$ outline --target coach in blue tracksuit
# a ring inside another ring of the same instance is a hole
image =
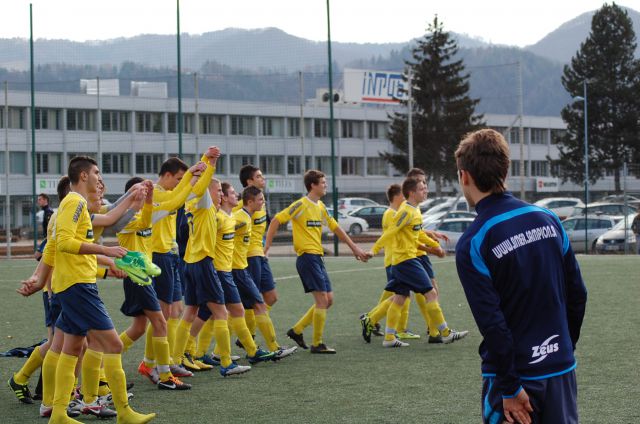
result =
[[[585,312],[587,293],[578,265],[559,219],[551,212],[519,200],[506,190],[505,183],[510,162],[508,145],[502,135],[494,130],[485,129],[470,134],[460,144],[455,154],[460,186],[469,204],[476,207],[477,218],[459,240],[456,250],[457,270],[473,315],[483,338],[479,351],[482,361],[483,388],[482,410],[484,423],[516,422],[521,423],[578,423],[575,349]]]

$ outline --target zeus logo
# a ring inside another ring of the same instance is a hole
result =
[[[532,358],[538,358],[528,364],[535,364],[540,362],[544,360],[550,354],[558,351],[559,349],[558,343],[550,344],[550,341],[558,337],[558,335],[553,335],[544,341],[541,345],[532,347]]]

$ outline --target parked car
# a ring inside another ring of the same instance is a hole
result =
[[[605,196],[600,199],[600,202],[615,203],[624,203],[625,201],[625,195],[621,194],[615,194],[613,195],[609,195]],[[628,195],[627,193],[626,197],[627,203],[634,203],[636,204],[640,202],[640,198],[636,196]]]
[[[633,253],[636,246],[636,237],[631,229],[631,225],[635,214],[627,216],[626,229],[625,231],[625,221],[624,219],[619,222],[610,230],[598,237],[595,243],[595,249],[596,253],[623,253],[625,250],[625,244],[626,244],[628,252]]]
[[[349,216],[339,211],[338,214],[338,223],[343,230],[349,234],[354,235],[359,235],[364,231],[368,231],[369,227],[367,221],[361,218]],[[292,231],[292,223],[288,222],[286,229],[289,231]],[[330,216],[333,216],[333,208],[327,208],[327,212],[328,212]],[[323,233],[327,233],[329,231],[327,227],[323,224]]]
[[[421,214],[423,214],[429,210],[431,208],[438,205],[451,200],[455,198],[449,197],[435,197],[433,198],[429,198],[423,202],[419,204],[419,206]]]
[[[389,207],[382,205],[380,206],[369,206],[360,208],[350,212],[347,215],[360,218],[366,220],[370,228],[382,228],[382,221],[383,215]]]
[[[472,210],[464,197],[456,197],[454,198],[450,198],[444,202],[431,208],[422,214],[423,219],[434,214],[445,211],[466,211],[468,212]]]
[[[478,215],[474,212],[458,211],[441,211],[423,218],[423,228],[425,229],[432,230],[442,221],[446,219],[459,218],[474,218]]]
[[[625,215],[636,213],[636,208],[630,205],[624,205],[624,203],[594,202],[587,205],[587,213],[590,215],[607,215],[616,219],[616,223],[623,219]],[[579,216],[584,215],[585,211],[584,205],[579,207],[575,207],[573,213],[569,216]]]
[[[338,208],[340,212],[347,214],[352,211],[366,206],[381,206],[376,202],[370,199],[366,198],[343,198],[338,200]]]
[[[577,198],[561,197],[556,197],[552,198],[548,198],[542,199],[533,204],[550,210],[556,214],[561,220],[569,216],[573,213],[575,207],[580,207],[585,205],[581,200]]]
[[[594,252],[597,238],[615,226],[617,221],[612,217],[597,215],[588,215],[586,221],[586,232],[588,249]],[[577,216],[565,219],[562,224],[569,239],[570,244],[574,252],[585,252],[585,218]]]
[[[473,222],[476,218],[454,218],[450,219],[447,219],[439,223],[435,228],[438,232],[445,234],[449,239],[449,241],[439,240],[442,247],[449,252],[454,252],[459,239],[462,235]]]

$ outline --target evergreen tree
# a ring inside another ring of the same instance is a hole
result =
[[[454,181],[457,177],[454,153],[463,135],[484,125],[483,116],[474,114],[479,100],[469,98],[469,75],[465,71],[463,61],[455,58],[458,52],[457,42],[443,27],[436,16],[429,26],[423,39],[418,40],[416,47],[412,49],[412,60],[404,62],[412,74],[414,166],[424,169],[430,177],[435,179],[437,194],[440,195],[442,183]],[[392,145],[401,153],[386,152],[381,155],[401,171],[408,171],[407,112],[394,112],[392,116],[389,135]],[[402,105],[407,105],[407,101],[402,101]]]
[[[620,178],[623,163],[640,159],[639,149],[640,123],[640,62],[634,58],[636,39],[631,20],[625,10],[614,4],[605,4],[593,17],[589,36],[581,45],[570,65],[564,67],[562,83],[566,91],[573,97],[584,96],[584,82],[587,82],[587,97],[589,181],[594,182],[605,175],[607,171],[613,172],[615,179],[615,191],[621,190]],[[584,182],[584,105],[582,101],[575,101],[563,108],[561,115],[567,126],[567,133],[557,140],[559,151],[559,159],[555,161],[555,173],[563,179],[579,183]]]

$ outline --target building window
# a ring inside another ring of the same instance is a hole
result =
[[[299,137],[300,135],[300,119],[294,118],[289,118],[288,121],[288,130],[289,128],[288,135],[290,137]]]
[[[273,130],[273,123],[274,119],[270,118],[260,117],[259,120],[259,128],[260,132],[259,135],[262,136],[272,136],[274,135]],[[265,168],[260,167],[263,169]]]
[[[368,139],[382,139],[386,138],[387,124],[383,122],[377,122],[370,121],[368,124]]]
[[[56,109],[36,108],[35,111],[35,129],[40,130],[60,130],[60,115],[61,111]]]
[[[74,152],[72,153],[68,153],[67,158],[68,156],[68,161],[70,161],[74,158],[80,156],[84,156],[89,157],[94,159],[97,157],[96,154],[97,153],[79,152]]]
[[[36,174],[54,174],[58,175],[61,174],[61,153],[36,153]]]
[[[231,135],[245,135],[249,136],[254,135],[254,131],[253,124],[254,120],[253,117],[241,116],[230,116],[231,124]]]
[[[387,175],[388,172],[388,168],[386,160],[380,157],[367,157],[367,175]]]
[[[341,157],[341,170],[342,175],[364,175],[363,164],[363,158],[353,157]]]
[[[545,129],[531,129],[531,144],[535,144],[544,145],[548,144],[547,135],[547,130]]]
[[[227,163],[226,165],[227,160],[227,156],[225,155],[221,155],[218,159],[216,163],[216,169],[215,173],[219,175],[226,174],[227,172]]]
[[[341,123],[341,130],[342,138],[361,138],[361,122],[355,121],[343,120]]]
[[[142,112],[136,112],[136,131],[142,133],[146,132],[161,133],[162,131],[162,113]]]
[[[249,155],[231,155],[231,174],[235,174],[239,173],[241,167],[248,164],[255,164],[255,156]]]
[[[136,154],[136,174],[155,174],[157,175],[163,162],[163,154]]]
[[[103,153],[102,162],[102,167],[101,171],[106,174],[130,174],[130,154],[112,153]]]
[[[197,162],[195,154],[184,154],[180,155],[177,153],[171,153],[167,156],[172,157],[177,157],[179,158],[189,167],[193,165]]]
[[[95,131],[96,127],[95,123],[96,111],[92,110],[85,110],[67,109],[67,130],[74,131]]]
[[[533,160],[535,161],[531,161],[531,176],[538,177],[545,177],[549,175],[549,163],[546,161],[537,161]]]
[[[317,156],[316,157],[316,169],[326,174],[330,174],[331,172],[331,157]]]
[[[102,131],[115,132],[129,132],[130,130],[129,119],[130,121],[130,112],[122,111],[104,111],[103,109],[101,119]]]
[[[18,108],[10,107],[8,111],[8,129],[25,129],[24,114],[25,116],[24,108]],[[3,107],[0,107],[0,128],[5,128],[5,112]]]
[[[511,163],[511,176],[520,176],[520,160],[512,160]],[[527,167],[527,161],[525,161],[524,164],[524,176],[528,176]]]
[[[320,138],[325,138],[330,137],[329,130],[329,120],[323,119],[316,119],[314,122],[314,136]]]
[[[509,142],[512,144],[519,144],[520,140],[519,135],[519,128],[511,128],[510,132],[509,133]]]
[[[192,134],[194,133],[194,115],[190,114],[182,114],[183,120],[183,126],[182,131],[183,133]],[[168,113],[168,133],[178,133],[178,113]]]
[[[10,152],[10,173],[15,174],[27,174],[27,156],[26,152]]]
[[[200,133],[204,134],[225,135],[225,116],[219,115],[200,115]]]
[[[264,174],[284,175],[284,156],[275,156],[265,155],[260,157],[260,168]]]

